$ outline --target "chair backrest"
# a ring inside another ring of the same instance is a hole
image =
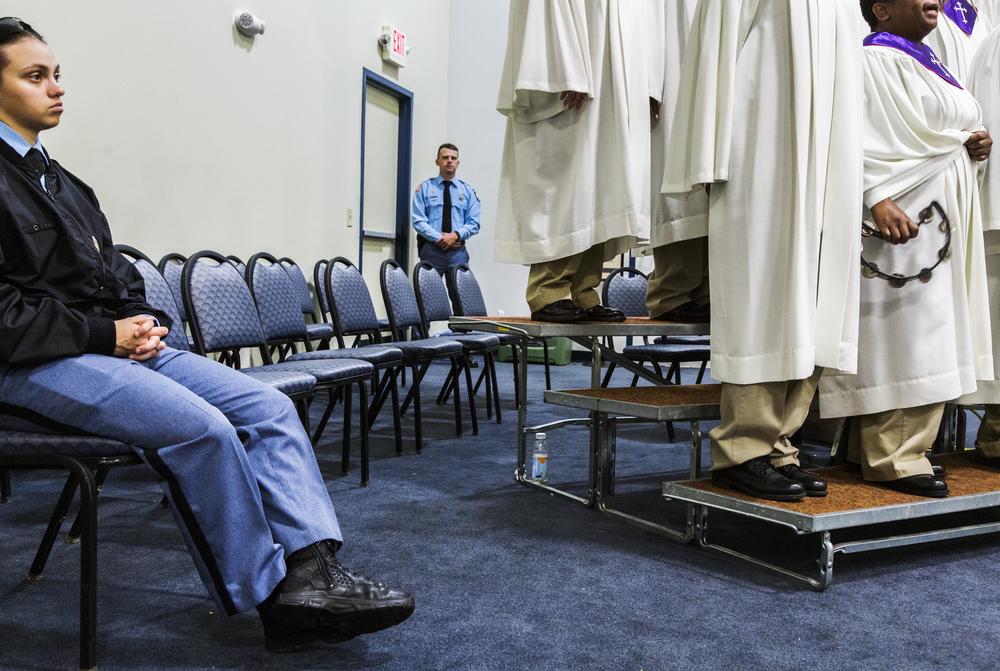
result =
[[[648,280],[646,275],[637,269],[626,267],[621,267],[611,272],[605,279],[602,294],[603,305],[623,311],[627,317],[643,317],[648,316],[645,300]]]
[[[480,286],[471,269],[465,264],[460,264],[448,269],[446,274],[448,290],[452,303],[453,313],[457,316],[487,316],[488,312]]]
[[[279,260],[281,264],[285,269],[292,281],[301,304],[301,309],[304,315],[315,318],[312,295],[302,269],[291,259],[287,257],[284,257]],[[317,294],[320,290],[318,284],[317,286]]]
[[[185,265],[182,275],[182,291],[196,347],[200,353],[234,350],[246,347],[259,347],[268,363],[264,334],[253,298],[244,278],[233,264],[217,252],[201,251],[191,257]]]
[[[184,263],[187,261],[187,257],[178,253],[168,253],[161,258],[157,266],[158,269],[167,282],[174,297],[175,302],[180,313],[182,321],[187,321],[188,319],[184,302],[181,290],[181,275]]]
[[[316,291],[318,295],[327,295],[331,307],[330,314],[340,345],[344,346],[343,335],[370,335],[376,342],[380,340],[380,325],[368,287],[359,269],[350,261],[343,257],[337,257],[324,264],[325,271],[320,285],[324,289]]]
[[[403,268],[393,260],[387,259],[380,266],[380,285],[391,328],[397,339],[403,339],[407,328],[416,328],[420,333],[424,332],[419,306],[412,287]]]
[[[265,337],[269,342],[278,341],[307,341],[306,324],[294,282],[277,258],[264,252],[253,255],[248,261],[246,280],[255,302]]]
[[[423,325],[427,326],[432,322],[449,320],[452,316],[452,310],[447,289],[442,278],[430,263],[422,260],[413,267],[413,283]]]
[[[246,265],[238,256],[232,255],[227,255],[226,259],[235,266],[241,275],[245,277],[246,273]]]
[[[189,345],[180,312],[168,283],[150,259],[136,248],[121,244],[116,244],[115,248],[130,260],[135,268],[142,276],[144,281],[146,298],[149,305],[160,310],[168,315],[173,320],[173,325],[164,341],[167,346],[180,350],[189,350]]]
[[[322,318],[325,319],[331,314],[331,310],[328,292],[325,290],[328,261],[320,258],[315,264],[313,269],[314,285],[316,290],[317,302],[320,308]]]

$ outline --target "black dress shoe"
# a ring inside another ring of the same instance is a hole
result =
[[[373,581],[342,566],[336,559],[332,542],[324,541],[304,548],[287,557],[287,574],[267,600],[257,607],[264,627],[266,649],[273,651],[290,651],[316,640],[333,642],[342,641],[399,624],[408,618],[415,608],[414,598],[403,591],[391,589],[383,583]]]
[[[563,299],[550,304],[537,311],[531,313],[532,320],[539,321],[561,323],[571,323],[583,321],[588,319],[586,311],[579,308],[568,299]]]
[[[803,485],[784,476],[773,468],[768,457],[759,457],[733,467],[712,472],[713,483],[719,486],[731,488],[759,498],[781,501],[800,501],[807,495]]]
[[[818,497],[822,497],[827,495],[827,485],[826,481],[803,469],[797,464],[789,464],[784,466],[774,467],[776,471],[785,477],[802,485],[805,490],[807,496]]]
[[[991,457],[986,455],[981,452],[978,446],[976,446],[972,453],[973,460],[980,464],[993,468],[1000,469],[1000,457]]]
[[[652,318],[654,321],[666,321],[688,323],[710,323],[710,305],[708,304],[701,306],[693,302],[689,302]]]
[[[626,317],[623,311],[611,308],[598,304],[586,310],[586,320],[600,322],[620,322],[625,321]]]
[[[947,471],[943,466],[936,464],[932,464],[932,476],[938,478],[945,478],[947,475]],[[853,462],[846,462],[847,468],[850,473],[857,475],[862,475],[862,468],[860,464]]]
[[[913,495],[937,498],[943,498],[948,496],[949,492],[947,483],[943,479],[937,478],[931,475],[917,475],[901,478],[896,480],[886,481],[882,483],[890,488],[900,492]]]

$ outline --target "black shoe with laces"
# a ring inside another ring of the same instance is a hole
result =
[[[539,321],[559,323],[573,323],[583,321],[587,319],[587,315],[585,311],[573,304],[571,300],[567,299],[562,299],[548,305],[539,310],[531,312],[531,319],[535,321]]]
[[[621,322],[626,320],[626,316],[623,311],[598,304],[590,308],[585,311],[587,321],[606,322]]]
[[[785,477],[802,485],[807,496],[818,497],[822,497],[827,495],[827,482],[814,474],[802,468],[797,464],[789,464],[783,466],[775,467],[776,471]]]
[[[932,464],[932,475],[936,478],[941,479],[947,477],[947,472],[943,465],[936,464]],[[846,464],[848,472],[854,475],[860,475],[864,472],[860,463],[847,461]]]
[[[801,484],[782,475],[771,464],[768,456],[756,458],[729,468],[713,471],[712,478],[715,485],[734,489],[758,498],[780,501],[799,501],[806,497],[806,490]]]
[[[332,642],[343,641],[393,626],[406,620],[415,609],[414,598],[403,591],[391,589],[383,583],[371,580],[342,566],[336,558],[332,541],[321,541],[295,552],[286,559],[287,574],[271,595],[258,608],[264,628],[266,649],[274,651],[290,651],[316,640]]]

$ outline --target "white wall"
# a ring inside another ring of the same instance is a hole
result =
[[[452,141],[460,147],[460,177],[474,185],[483,202],[482,230],[469,245],[472,267],[482,287],[490,314],[525,315],[528,311],[524,296],[528,267],[496,263],[494,255],[495,220],[505,122],[495,108],[506,43],[509,1],[453,0],[451,7],[452,54],[450,58],[447,132]]]
[[[58,161],[96,188],[117,240],[134,245],[156,259],[169,250],[188,254],[205,247],[246,257],[259,250],[290,256],[309,268],[317,258],[342,254],[354,260],[358,250],[361,90],[362,67],[367,67],[414,91],[413,185],[435,173],[434,152],[439,143],[450,140],[461,148],[460,176],[474,185],[483,201],[482,231],[468,247],[492,313],[523,314],[526,268],[494,262],[495,213],[505,123],[494,107],[506,40],[508,2],[492,0],[381,0],[361,3],[342,0],[176,0],[166,5],[145,0],[67,0],[0,1],[0,14],[21,16],[45,36],[63,67],[67,109],[60,126],[43,134],[43,141]],[[375,39],[382,24],[395,24],[407,33],[412,47],[409,66],[399,69],[381,64]],[[250,43],[231,27],[235,9],[250,9],[266,22],[266,32]],[[354,228],[346,228],[346,209],[354,209]]]
[[[291,257],[310,267],[317,258],[341,254],[357,257],[362,67],[371,68],[415,92],[414,156],[429,157],[446,134],[449,54],[448,0],[353,2],[338,0],[176,0],[166,3],[143,0],[23,0],[0,0],[0,14],[21,16],[45,36],[63,66],[66,109],[61,126],[44,134],[43,141],[56,158],[95,188],[118,241],[133,244],[155,258],[168,251],[192,252],[205,247],[243,256],[262,250]],[[376,38],[383,24],[395,24],[407,33],[413,48],[407,68],[383,67],[377,51]],[[252,10],[266,21],[266,32],[251,43],[234,32],[232,19],[236,8]],[[423,177],[428,165],[415,160],[414,183]],[[355,208],[355,228],[346,228],[346,208]]]

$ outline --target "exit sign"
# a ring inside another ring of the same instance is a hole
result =
[[[381,35],[379,41],[382,59],[400,67],[406,66],[409,49],[406,35],[400,29],[390,26],[383,26]]]

